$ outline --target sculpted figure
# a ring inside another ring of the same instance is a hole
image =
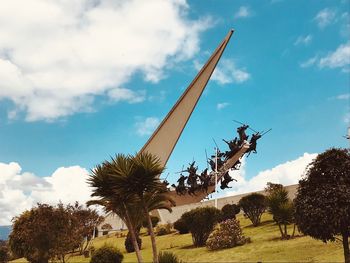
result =
[[[223,179],[221,183],[220,188],[223,190],[227,188],[233,188],[228,186],[228,185],[231,181],[235,180],[229,175],[229,172],[228,171],[224,174]]]
[[[241,145],[244,141],[248,140],[249,135],[248,137],[245,132],[249,127],[249,125],[245,125],[244,123],[244,125],[237,128],[237,131],[239,135],[239,144]]]
[[[255,153],[257,153],[256,148],[257,144],[257,140],[261,138],[262,136],[259,132],[254,134],[253,134],[251,139],[250,142],[250,146],[248,151],[250,152],[253,151]]]

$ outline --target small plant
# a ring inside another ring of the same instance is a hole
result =
[[[160,220],[157,216],[151,216],[151,220],[153,228],[154,227],[156,227]],[[145,218],[142,223],[142,227],[143,227],[147,228],[148,226],[148,222],[146,218]]]
[[[93,254],[91,258],[90,263],[120,263],[122,262],[124,257],[122,253],[116,248],[110,246],[104,245],[104,246],[96,250]]]
[[[160,263],[182,263],[174,253],[165,251],[166,252],[160,252],[158,256],[159,262]]]
[[[129,231],[126,237],[125,242],[126,243],[124,243],[126,251],[129,253],[134,252],[135,250],[134,246],[133,245],[130,232]],[[138,235],[137,237],[137,241],[140,251],[142,246],[142,241],[140,237]]]
[[[223,206],[221,210],[222,214],[221,222],[222,221],[224,221],[228,219],[235,219],[237,214],[240,212],[240,207],[238,205],[234,204],[227,204]]]
[[[215,250],[219,249],[230,248],[240,245],[242,245],[247,242],[246,241],[247,239],[243,236],[241,228],[238,220],[234,219],[228,219],[228,220],[221,222],[217,228],[211,233],[206,243],[207,248],[211,250]]]
[[[176,229],[179,233],[180,234],[184,234],[189,233],[189,230],[186,224],[182,218],[178,219],[178,220],[174,222],[174,229]]]
[[[216,208],[212,207],[201,207],[192,210],[183,214],[181,218],[183,219],[188,228],[191,233],[193,242],[195,246],[199,247],[200,246],[205,246],[206,241],[214,228],[214,227],[219,220],[221,216],[221,211]]]
[[[166,235],[171,233],[172,226],[169,222],[168,224],[162,225],[158,225],[156,228],[156,232],[158,236]]]

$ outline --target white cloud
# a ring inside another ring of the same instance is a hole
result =
[[[319,64],[320,68],[326,67],[333,68],[342,67],[346,66],[350,64],[350,42],[346,43],[348,44],[343,44],[338,47],[336,51],[330,53],[325,57],[320,59]]]
[[[300,62],[300,67],[305,68],[305,67],[309,67],[313,65],[318,65],[319,68],[341,68],[343,73],[347,73],[348,71],[348,65],[350,65],[350,42],[349,42],[345,44],[341,44],[335,51],[331,52],[330,52],[325,56],[320,58],[317,56],[315,56],[301,63]]]
[[[225,108],[231,104],[227,102],[221,102],[223,103],[218,103],[217,105],[217,109],[220,110]]]
[[[209,19],[192,20],[187,17],[188,6],[185,0],[149,0],[116,1],[104,0],[97,1],[85,0],[72,1],[34,0],[14,0],[0,2],[0,80],[0,99],[11,100],[16,108],[8,116],[14,118],[17,112],[25,112],[27,121],[52,120],[83,111],[91,111],[95,96],[111,96],[111,100],[134,103],[144,101],[144,92],[123,88],[136,72],[142,73],[146,81],[156,82],[165,76],[163,71],[170,61],[177,62],[191,58],[199,49],[199,33],[209,27]]]
[[[294,43],[294,45],[298,46],[299,45],[307,45],[311,43],[312,39],[312,35],[307,35],[305,36],[298,36],[298,37]]]
[[[39,177],[27,172],[22,172],[21,166],[15,162],[9,163],[0,163],[0,215],[0,225],[9,225],[13,217],[18,215],[27,209],[29,209],[38,202],[43,203],[56,204],[60,201],[66,204],[78,201],[81,203],[85,203],[90,197],[90,190],[86,182],[88,173],[86,169],[78,166],[64,167],[58,168],[51,176],[45,177]]]
[[[154,117],[148,117],[142,121],[140,121],[136,122],[135,127],[136,125],[136,131],[138,135],[143,136],[152,134],[152,132],[156,129],[160,122],[160,121],[158,118]]]
[[[247,6],[241,6],[237,12],[235,13],[234,17],[237,18],[244,18],[248,17],[252,15],[252,13],[249,7]]]
[[[335,11],[328,8],[324,8],[326,9],[321,10],[315,17],[314,19],[317,23],[320,28],[324,28],[329,25],[335,22],[336,14],[336,12]]]
[[[341,94],[335,97],[336,99],[341,100],[349,100],[350,98],[350,93],[344,93],[346,94]]]
[[[250,73],[247,72],[245,68],[238,68],[233,60],[224,59],[223,58],[215,69],[212,76],[211,75],[211,80],[215,81],[221,85],[233,83],[242,83],[250,79]],[[197,70],[201,70],[202,64],[195,60],[194,65]]]
[[[301,63],[300,62],[300,67],[304,68],[309,67],[313,65],[317,62],[318,58],[316,55],[315,57],[313,57]]]
[[[143,102],[146,98],[146,92],[144,91],[140,91],[136,92],[129,89],[121,88],[115,88],[108,91],[108,95],[111,99],[112,100],[116,102],[123,101],[127,101],[130,103],[136,103]]]
[[[242,173],[235,177],[239,182],[232,184],[233,190],[228,192],[227,191],[227,195],[233,195],[262,190],[266,186],[267,182],[279,183],[284,185],[297,184],[302,177],[307,166],[314,158],[316,158],[317,154],[304,153],[304,155],[294,160],[286,162],[282,164],[278,165],[271,169],[265,170],[260,172],[255,176],[249,179],[245,179],[245,172]]]

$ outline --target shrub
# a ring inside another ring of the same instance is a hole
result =
[[[157,228],[157,231],[156,232],[158,236],[166,235],[169,234],[166,229],[167,228],[160,226],[162,227]]]
[[[179,260],[177,256],[173,253],[172,252],[168,252],[164,251],[166,252],[160,252],[158,255],[158,257],[159,263],[180,263],[183,262]]]
[[[91,258],[90,263],[121,263],[124,257],[122,253],[116,248],[112,248],[114,247],[104,245],[104,246],[96,250],[93,254]]]
[[[130,232],[129,231],[126,237],[125,242],[126,243],[124,243],[126,251],[129,253],[134,252],[135,250],[134,246],[133,245]],[[140,251],[142,246],[142,241],[140,237],[137,235],[137,241]]]
[[[253,224],[253,226],[257,226],[260,224],[261,216],[264,212],[266,210],[267,204],[265,196],[261,194],[257,193],[253,193],[248,195],[241,198],[239,202],[239,206],[241,207],[243,211],[245,216],[249,218]]]
[[[160,220],[157,216],[151,216],[151,220],[153,228],[154,227],[156,227]],[[142,227],[147,228],[148,228],[148,222],[146,218],[145,218],[142,223]]]
[[[240,212],[240,207],[238,205],[234,204],[226,204],[226,205],[222,207],[221,212],[222,212],[222,216],[221,221],[224,221],[228,219],[235,219],[237,214]]]
[[[178,220],[174,222],[174,229],[176,229],[180,234],[184,234],[189,233],[189,230],[186,224],[182,218],[178,219]]]
[[[203,207],[201,208],[197,208],[185,213],[181,217],[184,221],[192,235],[192,239],[195,246],[204,246],[206,241],[208,238],[214,227],[219,220],[221,216],[221,211],[216,208],[212,207]]]
[[[235,246],[242,245],[246,242],[246,238],[243,236],[241,228],[238,220],[234,219],[228,219],[228,220],[221,222],[217,228],[210,235],[206,243],[207,248],[214,250],[218,249],[231,248]]]

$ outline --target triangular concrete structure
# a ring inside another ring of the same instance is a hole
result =
[[[192,82],[184,92],[164,119],[140,151],[141,152],[148,152],[154,154],[159,157],[163,165],[165,166],[178,140],[190,117],[197,103],[217,64],[223,53],[230,38],[233,33],[233,30],[230,31],[200,71]]]

